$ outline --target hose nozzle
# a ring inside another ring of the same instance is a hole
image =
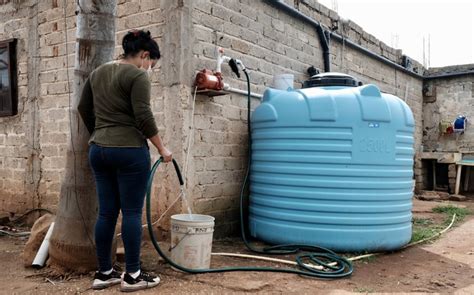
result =
[[[228,63],[231,69],[236,75],[239,79],[240,77],[240,76],[237,60],[232,58],[233,59],[230,59]]]

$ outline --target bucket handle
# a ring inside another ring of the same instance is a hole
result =
[[[169,251],[170,251],[177,247],[185,238],[191,234],[192,230],[191,229],[187,229],[189,230],[183,235],[184,236],[180,238],[182,239],[179,239],[177,243],[173,246],[170,244],[170,246]]]

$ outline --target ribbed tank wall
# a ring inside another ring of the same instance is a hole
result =
[[[321,87],[292,91],[266,90],[262,104],[255,111],[252,117],[252,154],[250,188],[249,221],[251,235],[272,244],[301,243],[318,245],[341,251],[392,250],[406,244],[411,238],[411,214],[413,190],[414,120],[409,107],[401,100],[394,96],[381,93],[374,84],[358,87]]]

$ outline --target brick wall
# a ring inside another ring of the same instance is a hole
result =
[[[116,57],[120,52],[120,42],[123,35],[131,28],[148,28],[160,45],[163,53],[158,69],[153,76],[152,91],[153,95],[152,106],[160,131],[179,163],[183,163],[189,132],[192,104],[192,82],[196,70],[215,67],[215,46],[222,46],[228,55],[242,59],[251,73],[253,91],[261,93],[272,84],[273,74],[294,73],[297,87],[307,78],[306,71],[310,65],[323,68],[322,53],[316,31],[307,24],[278,10],[262,1],[244,0],[201,0],[191,1],[119,0],[117,12],[117,40]],[[0,165],[0,211],[21,212],[33,207],[42,206],[55,209],[65,165],[65,154],[69,141],[69,103],[66,58],[69,66],[69,76],[71,80],[75,46],[75,1],[68,0],[66,21],[67,25],[68,52],[66,56],[66,39],[62,0],[26,1],[15,6],[11,3],[0,6],[0,39],[18,38],[20,98],[20,111],[18,116],[0,119]],[[194,211],[216,216],[216,236],[236,231],[238,224],[238,197],[246,163],[246,98],[241,95],[228,95],[210,98],[198,95],[195,108],[195,133],[188,175],[188,195],[191,199]],[[333,41],[331,45],[331,62],[333,70],[351,74],[366,83],[375,83],[383,90],[405,99],[414,112],[417,123],[416,146],[421,142],[422,85],[420,80],[404,74]],[[338,33],[398,63],[402,57],[401,51],[388,47],[350,21],[346,26],[339,26]],[[158,173],[154,191],[156,212],[162,212],[171,204],[177,193],[176,179],[170,166],[166,166]],[[313,1],[297,1],[298,9],[331,27],[338,18],[337,14]],[[224,80],[235,88],[245,89],[245,80],[234,78],[227,66],[223,66]],[[260,102],[253,98],[253,108]],[[157,155],[152,148],[155,160]]]
[[[454,152],[474,152],[474,128],[469,124],[465,133],[461,135],[452,134],[448,135],[441,134],[439,128],[439,122],[444,121],[453,122],[458,115],[466,115],[469,121],[474,122],[474,75],[469,76],[463,76],[430,80],[425,83],[425,88],[427,92],[425,95],[425,101],[423,105],[423,143],[425,151]],[[450,67],[443,69],[436,69],[432,71],[439,74],[448,71],[462,71],[466,68],[474,68],[474,64],[462,67],[458,67],[454,69]]]
[[[27,69],[31,68],[28,57],[29,40],[34,37],[31,31],[33,27],[29,17],[31,12],[30,8],[26,5],[17,11],[13,4],[8,1],[2,1],[4,5],[0,6],[0,40],[14,38],[18,38],[17,49],[18,73],[18,92],[19,104],[18,108],[19,114],[15,116],[0,118],[0,210],[7,208],[14,211],[22,211],[23,208],[31,208],[36,201],[24,192],[30,190],[29,183],[30,179],[26,177],[31,175],[28,164],[31,160],[31,147],[32,143],[29,132],[31,112],[31,106],[28,98],[34,95],[27,82],[29,77]]]
[[[213,0],[211,1],[196,1],[193,11],[193,25],[195,40],[193,44],[193,55],[194,69],[215,68],[215,49],[216,45],[224,48],[226,55],[241,59],[250,71],[253,91],[263,93],[265,88],[272,85],[273,74],[290,73],[295,74],[295,87],[299,88],[302,82],[308,78],[306,71],[310,65],[323,69],[322,52],[316,31],[309,25],[261,1],[243,0],[239,1]],[[195,211],[216,216],[217,234],[235,232],[238,227],[238,198],[246,164],[246,96],[232,94],[213,98],[198,96],[195,115],[195,143],[193,150],[195,169],[192,197]],[[331,64],[332,70],[352,75],[364,82],[376,84],[384,91],[398,96],[405,100],[413,110],[417,124],[415,137],[417,147],[421,142],[422,92],[422,81],[369,58],[333,40],[331,44]],[[338,29],[338,33],[359,43],[373,51],[400,64],[402,56],[401,51],[390,48],[363,30],[351,21]],[[339,19],[338,15],[313,1],[299,1],[298,9],[329,27]],[[237,88],[246,89],[245,80],[236,80],[227,66],[223,64],[223,71],[226,82]],[[254,99],[254,106],[258,105],[258,100]]]
[[[55,210],[58,202],[60,185],[64,172],[67,146],[70,142],[69,133],[69,100],[68,89],[72,87],[75,47],[75,1],[67,1],[66,15],[67,37],[64,16],[63,1],[55,0],[46,1],[19,1],[15,4],[10,3],[0,7],[0,40],[17,38],[19,95],[19,115],[0,119],[0,211],[21,212],[34,207],[43,207]],[[148,0],[127,1],[121,0],[118,4],[116,25],[117,33],[115,58],[121,53],[121,38],[130,28],[141,28],[149,30],[160,45],[164,30],[164,21],[158,1]],[[153,95],[152,106],[161,134],[165,131],[164,108],[164,90],[160,84],[159,69],[152,77],[152,91]],[[66,57],[66,36],[68,53]],[[152,150],[155,159],[157,153]]]

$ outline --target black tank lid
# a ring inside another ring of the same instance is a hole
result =
[[[362,83],[358,81],[353,77],[349,75],[341,73],[333,72],[326,72],[328,73],[323,73],[312,76],[309,80],[305,81],[302,88],[320,87],[325,86],[337,86],[356,87],[362,85]]]

